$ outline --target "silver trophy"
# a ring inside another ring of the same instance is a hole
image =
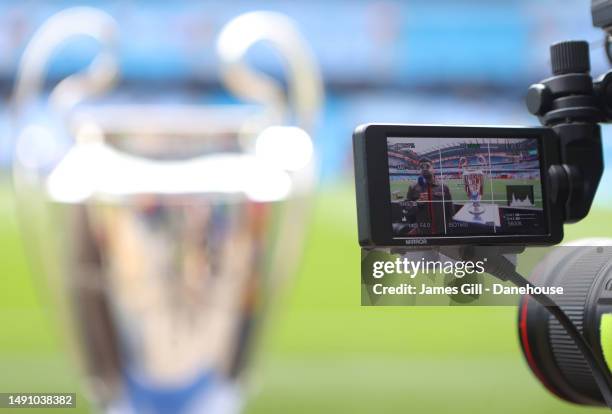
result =
[[[251,105],[206,107],[188,105],[100,104],[93,99],[111,90],[119,73],[115,52],[119,37],[118,25],[111,16],[93,8],[73,8],[53,16],[39,28],[27,46],[19,68],[13,102],[15,125],[15,154],[14,179],[29,250],[51,293],[68,346],[76,351],[94,403],[101,411],[109,413],[237,413],[242,409],[247,369],[269,301],[299,258],[305,212],[314,181],[313,147],[310,136],[322,98],[322,83],[312,54],[290,19],[277,13],[250,12],[227,23],[216,42],[223,82],[231,92]],[[43,103],[41,99],[46,65],[56,49],[76,36],[88,36],[100,42],[100,51],[88,68],[61,81]],[[269,42],[285,60],[289,91],[288,97],[279,83],[247,66],[243,58],[252,44],[261,41]]]
[[[462,176],[465,190],[469,199],[472,204],[468,211],[473,215],[475,220],[479,219],[485,210],[483,208],[480,203],[482,198],[485,173],[480,167],[486,163],[483,157],[479,157],[480,165],[476,166],[470,167],[466,158],[461,158],[459,164],[462,169]]]

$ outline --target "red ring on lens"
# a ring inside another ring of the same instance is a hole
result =
[[[540,381],[548,391],[552,393],[561,399],[568,400],[568,398],[560,393],[557,389],[550,384],[540,369],[532,352],[527,331],[527,321],[529,296],[524,296],[522,300],[521,309],[519,320],[519,325],[520,337],[525,357],[530,368],[534,374]]]

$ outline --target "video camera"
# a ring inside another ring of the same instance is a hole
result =
[[[353,136],[359,232],[359,242],[364,247],[385,247],[415,245],[473,244],[499,244],[546,245],[559,243],[563,236],[563,223],[579,221],[588,214],[603,171],[603,153],[599,123],[612,121],[612,70],[595,80],[590,76],[589,45],[582,41],[569,41],[555,44],[551,47],[552,76],[530,87],[526,98],[528,110],[539,117],[542,128],[371,124],[358,127]]]
[[[552,76],[528,87],[526,100],[527,110],[539,118],[542,127],[515,127],[370,124],[358,126],[353,135],[359,242],[364,249],[384,248],[404,254],[429,248],[456,260],[490,257],[485,272],[522,287],[534,286],[517,272],[507,254],[521,252],[526,246],[558,244],[563,238],[563,224],[582,220],[589,212],[604,169],[600,124],[612,122],[612,70],[595,79],[590,74],[589,44],[583,41],[567,41],[553,44],[550,49]],[[534,373],[546,387],[561,398],[579,404],[612,406],[612,376],[603,354],[601,321],[612,312],[612,250],[587,245],[567,253],[554,253],[549,256],[546,270],[535,268],[541,283],[566,285],[575,292],[557,301],[545,295],[525,295],[519,307],[519,334],[524,355]],[[606,52],[612,64],[612,0],[591,0],[593,24],[606,32]]]

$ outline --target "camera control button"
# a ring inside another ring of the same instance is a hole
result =
[[[541,84],[534,84],[529,87],[526,98],[526,102],[528,110],[531,114],[541,116],[550,108],[552,100],[552,95],[549,89],[545,85]]]

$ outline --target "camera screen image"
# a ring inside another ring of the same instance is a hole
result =
[[[387,146],[393,238],[404,238],[424,236],[457,236],[532,235],[547,234],[547,226],[544,213],[538,140],[533,138],[477,138],[387,137]]]

